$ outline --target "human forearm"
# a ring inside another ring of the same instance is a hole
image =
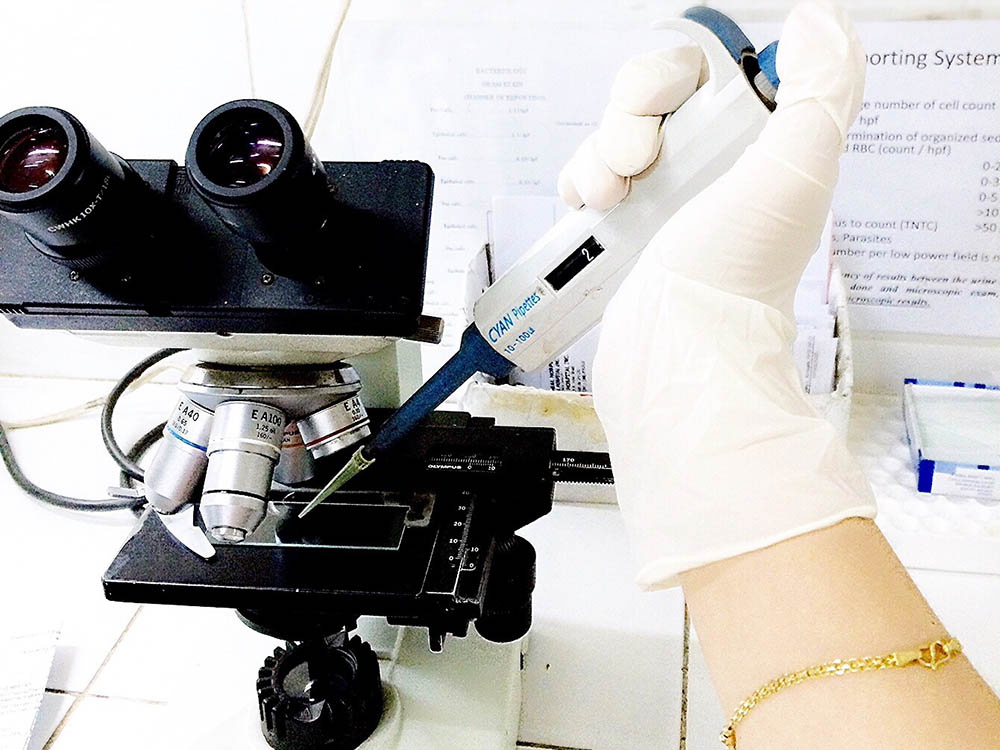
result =
[[[766,548],[683,573],[682,583],[709,669],[727,715],[748,695],[775,676],[833,659],[879,655],[921,645],[947,634],[871,520],[851,519],[826,529],[799,536]],[[867,748],[919,750],[926,748],[1000,748],[1000,703],[963,655],[936,672],[917,667],[810,680],[780,692],[756,706],[736,730],[740,750],[795,748]]]

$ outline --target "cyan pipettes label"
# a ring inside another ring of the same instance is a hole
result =
[[[517,351],[518,345],[525,343],[535,334],[535,329],[527,323],[531,316],[546,299],[545,290],[539,286],[522,300],[513,306],[492,325],[485,334],[492,344],[504,343],[503,351],[508,354],[512,354]]]

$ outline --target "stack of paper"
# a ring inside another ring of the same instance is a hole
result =
[[[26,615],[7,615],[0,625],[0,659],[4,665],[0,673],[0,748],[19,750],[27,746],[42,699],[52,663],[59,631],[58,626],[42,617],[33,617],[30,613]]]
[[[833,390],[836,365],[837,344],[834,309],[830,303],[829,289],[831,264],[831,244],[830,223],[828,219],[819,247],[807,266],[795,296],[794,313],[797,329],[797,335],[794,345],[794,357],[806,392],[813,394],[829,393]]]

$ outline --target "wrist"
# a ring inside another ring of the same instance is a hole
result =
[[[937,640],[949,632],[926,603],[872,521],[853,518],[829,528],[683,574],[681,579],[698,638],[726,716],[730,716],[745,698],[775,677],[834,659],[885,654]],[[809,680],[760,703],[737,728],[738,750],[798,750],[803,747],[843,750],[872,747],[882,750],[912,750],[916,748],[1000,748],[1000,704],[963,654],[956,657],[943,669],[890,669],[823,680]]]
[[[932,640],[946,632],[905,571],[872,520],[853,517],[830,527],[797,536],[768,547],[682,573],[681,581],[691,614],[703,643],[726,642],[726,649],[706,649],[705,654],[711,673],[729,675],[719,694],[728,713],[766,680],[811,664],[852,655],[877,654]]]

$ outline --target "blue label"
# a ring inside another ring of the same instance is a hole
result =
[[[527,317],[529,312],[543,300],[539,289],[531,293],[520,303],[512,307],[509,312],[503,315],[488,331],[487,336],[492,343],[497,343],[508,333],[518,327]]]

